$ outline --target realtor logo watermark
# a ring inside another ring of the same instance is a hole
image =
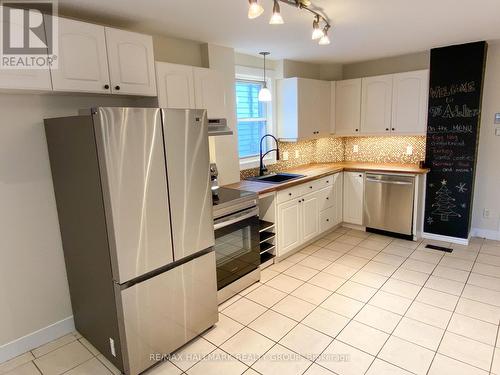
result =
[[[0,22],[1,26],[0,33],[0,69],[38,69],[57,68],[58,38],[57,17],[57,2],[48,0],[39,1],[33,0],[13,1],[1,1],[0,6]]]

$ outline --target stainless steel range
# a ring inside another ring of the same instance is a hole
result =
[[[259,218],[258,197],[256,193],[220,187],[217,196],[213,196],[213,208],[215,235],[215,245],[218,295],[219,303],[223,302],[259,280],[260,276]]]

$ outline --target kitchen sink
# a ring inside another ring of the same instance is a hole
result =
[[[282,173],[278,173],[276,174],[271,174],[263,176],[251,177],[246,180],[248,180],[261,182],[275,184],[285,183],[286,182],[304,177],[306,176],[297,174]]]

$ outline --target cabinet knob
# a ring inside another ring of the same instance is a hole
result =
[[[312,187],[314,186],[310,186],[310,189],[314,188]]]
[[[386,128],[386,131],[389,131],[389,128]]]
[[[360,131],[358,130],[360,129],[355,129],[356,132]]]
[[[292,196],[292,193],[288,193],[289,196]]]
[[[362,177],[361,173],[359,176],[360,177]]]
[[[326,200],[329,200],[329,197],[326,197]]]
[[[327,222],[329,222],[329,219],[326,219]]]
[[[115,90],[120,90],[120,86],[116,85],[118,86],[115,86]]]
[[[393,128],[392,127],[392,131],[395,131],[397,129]]]
[[[104,87],[104,89],[108,90],[110,87],[108,84],[105,84]]]

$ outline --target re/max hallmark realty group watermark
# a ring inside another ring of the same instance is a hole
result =
[[[13,0],[9,1],[0,1],[0,69],[38,69],[57,68],[58,44],[57,1],[41,0],[42,1],[28,0],[20,1]]]

